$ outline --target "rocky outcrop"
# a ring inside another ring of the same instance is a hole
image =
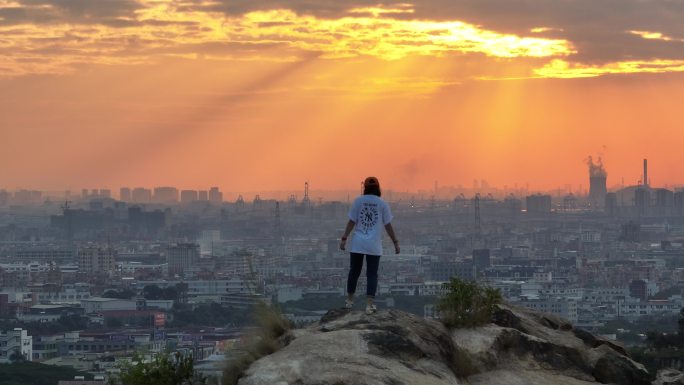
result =
[[[658,372],[657,379],[653,383],[653,385],[684,385],[684,374],[676,370],[666,369]]]
[[[447,330],[441,323],[396,310],[384,310],[370,316],[357,311],[332,310],[317,324],[307,328],[294,330],[284,337],[290,343],[276,353],[262,358],[251,365],[239,381],[239,385],[273,385],[277,384],[320,385],[403,385],[417,384],[436,385],[457,384],[508,385],[553,384],[574,385],[602,383],[628,385],[651,385],[649,374],[643,366],[633,361],[620,345],[575,328],[566,321],[554,316],[501,305],[495,313],[492,324],[475,328]]]

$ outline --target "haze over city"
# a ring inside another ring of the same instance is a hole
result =
[[[570,185],[586,185],[586,156],[603,156],[608,172],[608,186],[635,185],[641,177],[641,158],[650,159],[653,183],[663,186],[684,183],[676,165],[683,163],[680,101],[684,95],[684,7],[678,2],[625,0],[619,1],[415,1],[351,1],[106,1],[0,0],[0,182],[5,189],[78,190],[83,187],[103,187],[172,185],[187,189],[215,185],[233,192],[300,190],[305,179],[321,190],[356,189],[363,177],[376,174],[387,188],[399,191],[430,190],[434,184],[472,187],[474,178],[498,187],[519,185],[542,191]]]

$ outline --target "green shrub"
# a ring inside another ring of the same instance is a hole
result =
[[[282,315],[278,309],[260,301],[255,307],[253,313],[254,320],[257,326],[255,332],[247,336],[242,344],[236,347],[233,351],[229,352],[228,362],[223,375],[223,385],[235,385],[248,367],[255,361],[262,357],[273,353],[279,350],[283,345],[280,337],[293,327],[292,323]]]
[[[144,355],[135,354],[131,363],[125,362],[120,365],[121,373],[110,378],[109,385],[202,385],[207,384],[207,379],[202,375],[195,372],[194,367],[194,361],[192,356],[175,352],[171,354],[167,352],[160,352],[155,355],[150,362],[146,361]]]
[[[444,325],[450,328],[461,327],[471,327],[485,324],[490,322],[496,305],[502,302],[502,298],[500,290],[477,284],[476,282],[465,281],[458,278],[452,278],[450,282],[444,284],[444,288],[446,292],[440,299],[437,306],[440,318]]]

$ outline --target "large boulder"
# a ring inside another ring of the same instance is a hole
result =
[[[460,384],[451,367],[453,350],[448,331],[438,322],[424,320],[414,315],[390,310],[368,316],[361,312],[333,311],[325,316],[319,325],[294,332],[292,342],[282,349],[253,363],[240,381],[239,385],[273,385],[280,384],[317,385],[409,385],[414,384],[437,385]]]
[[[601,383],[632,385],[651,385],[650,375],[643,365],[632,360],[625,348],[618,344],[580,329],[576,329],[568,322],[559,317],[553,315],[500,304],[494,314],[494,323],[498,326],[515,330],[522,333],[517,340],[519,346],[513,350],[516,354],[509,358],[519,360],[532,361],[580,380],[592,380]],[[499,349],[500,353],[507,349]]]
[[[575,328],[565,320],[554,316],[505,305],[500,305],[494,315],[494,323],[480,327],[448,330],[439,322],[396,310],[383,310],[373,315],[341,309],[329,311],[317,325],[292,331],[285,339],[290,343],[276,353],[262,358],[251,365],[239,381],[239,385],[272,385],[276,384],[321,385],[394,385],[411,384],[444,385],[448,384],[517,385],[543,384],[548,385],[583,385],[600,383],[626,385],[650,385],[649,375],[643,366],[633,361],[620,345]]]
[[[653,382],[653,385],[684,385],[684,373],[676,370],[670,369],[666,369],[658,371],[656,381]]]

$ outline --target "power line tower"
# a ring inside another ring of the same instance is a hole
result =
[[[275,212],[274,232],[277,239],[278,244],[282,243],[283,233],[282,228],[281,217],[280,202],[276,201]]]
[[[73,233],[73,213],[70,207],[70,201],[67,199],[61,207],[63,214],[65,230],[65,234],[67,243],[67,248],[74,254]]]
[[[239,195],[236,201],[236,203],[235,205],[236,211],[241,211],[244,207],[245,204],[244,199],[242,195]]]
[[[253,211],[256,210],[260,209],[262,204],[262,201],[259,194],[257,194],[254,199],[253,202],[253,208],[252,206]]]
[[[478,192],[474,198],[473,197],[474,213],[474,221],[475,231],[477,236],[480,237],[482,233],[481,221],[481,217],[480,204],[481,198],[479,193]]]
[[[304,196],[302,202],[302,206],[305,206],[303,207],[308,208],[310,205],[311,204],[309,194],[309,183],[310,182],[306,181],[304,187],[305,185]]]
[[[291,194],[288,199],[288,204],[290,207],[290,208],[294,209],[297,204],[297,200],[295,195],[293,194]]]

